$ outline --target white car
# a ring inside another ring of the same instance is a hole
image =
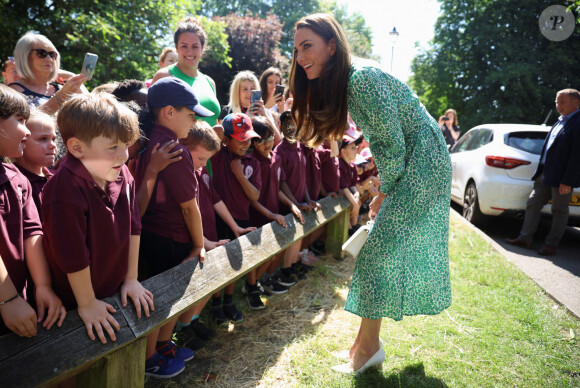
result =
[[[481,223],[487,216],[508,215],[522,215],[525,211],[526,203],[533,186],[531,179],[537,167],[545,138],[551,128],[543,125],[503,124],[486,124],[472,128],[450,149],[453,171],[451,199],[463,207],[463,216],[472,223]],[[575,224],[580,218],[580,191],[574,189],[570,209],[570,221]],[[550,214],[551,205],[547,204],[543,209],[543,213]]]

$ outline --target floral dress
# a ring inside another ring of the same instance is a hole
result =
[[[346,304],[344,309],[367,319],[378,319],[384,317],[401,320],[404,315],[437,314],[451,305],[451,296],[448,251],[448,237],[451,175],[452,171],[450,158],[440,128],[408,86],[371,63],[361,62],[352,65],[348,87],[348,105],[350,114],[368,141],[380,176],[381,190],[386,196],[367,241],[358,256]]]

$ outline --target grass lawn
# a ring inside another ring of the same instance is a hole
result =
[[[354,264],[352,259],[339,262],[329,259],[322,260],[307,280],[299,282],[287,294],[271,297],[266,301],[267,309],[257,312],[243,309],[246,319],[242,324],[218,330],[218,335],[188,363],[184,373],[170,381],[148,380],[146,387],[210,386],[215,387],[349,387],[580,387],[580,343],[576,336],[580,334],[580,322],[550,298],[531,280],[452,214],[450,234],[450,260],[453,300],[452,307],[437,316],[405,317],[403,321],[383,320],[381,334],[387,359],[381,370],[372,370],[360,377],[342,376],[330,370],[330,366],[340,363],[332,354],[348,348],[358,331],[359,318],[342,310]],[[238,302],[241,309],[247,305],[241,298]]]

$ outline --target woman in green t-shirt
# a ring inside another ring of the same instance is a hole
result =
[[[198,68],[199,62],[206,48],[207,36],[202,27],[196,19],[192,17],[185,17],[179,24],[174,33],[174,42],[178,57],[178,62],[156,72],[151,84],[164,77],[173,76],[182,80],[191,85],[201,105],[215,114],[211,116],[198,118],[207,122],[214,127],[217,123],[217,119],[220,112],[220,105],[216,95],[216,89],[215,82],[208,76],[200,72]]]

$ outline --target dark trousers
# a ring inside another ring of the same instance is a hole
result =
[[[526,208],[524,221],[518,238],[530,244],[541,220],[541,210],[547,204],[550,199],[552,200],[551,209],[553,215],[551,229],[545,240],[545,245],[557,246],[561,239],[566,229],[569,215],[569,204],[571,200],[572,193],[561,195],[558,187],[553,187],[547,186],[542,182],[543,178],[543,173],[535,180],[532,191],[529,197]]]

